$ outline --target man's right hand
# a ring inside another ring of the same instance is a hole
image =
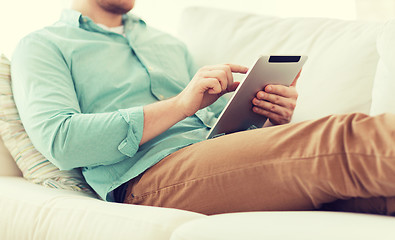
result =
[[[194,114],[200,109],[208,106],[215,102],[219,97],[228,92],[234,91],[237,87],[238,83],[233,82],[232,72],[243,73],[247,72],[248,68],[238,65],[227,64],[223,65],[208,66],[201,68],[196,74],[185,89],[181,93],[174,97],[166,100],[160,101],[144,106],[144,125],[143,134],[139,145],[141,145],[152,139],[165,131],[178,122]]]
[[[233,77],[232,73],[247,73],[248,68],[244,66],[232,64],[224,64],[222,65],[207,66],[200,68],[189,84],[180,94],[176,96],[179,105],[185,117],[191,116],[199,110],[208,106],[215,102],[220,97],[224,94],[235,90],[239,83],[233,81]]]

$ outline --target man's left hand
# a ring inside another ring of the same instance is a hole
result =
[[[262,115],[269,118],[270,122],[275,125],[285,124],[290,122],[292,118],[296,105],[298,94],[295,86],[298,79],[300,75],[300,72],[293,82],[289,87],[281,85],[267,85],[264,90],[257,93],[255,97],[252,101],[253,105],[253,111],[258,114]]]

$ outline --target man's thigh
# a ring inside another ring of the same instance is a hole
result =
[[[130,183],[126,199],[130,203],[179,208],[209,214],[227,212],[261,210],[305,210],[317,208],[322,204],[341,198],[354,197],[366,197],[395,194],[395,188],[382,189],[377,187],[377,180],[386,185],[390,179],[395,181],[394,144],[395,134],[389,133],[389,126],[395,119],[392,115],[374,118],[359,114],[332,116],[318,120],[254,130],[237,133],[201,142],[182,149],[167,157]],[[386,161],[377,161],[378,156],[385,157]],[[387,133],[380,134],[380,130]]]

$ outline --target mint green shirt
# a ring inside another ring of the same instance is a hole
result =
[[[141,19],[129,14],[123,17],[125,36],[102,29],[88,18],[73,10],[65,10],[60,20],[53,25],[33,33],[22,39],[14,53],[12,61],[12,78],[15,101],[25,128],[35,147],[54,164],[62,170],[81,168],[83,175],[90,186],[106,201],[114,201],[111,192],[117,187],[142,173],[168,155],[186,146],[204,140],[210,128],[224,106],[225,100],[221,99],[209,107],[199,111],[193,116],[181,121],[162,134],[139,147],[144,125],[143,106],[175,96],[184,89],[197,70],[185,45],[173,37],[147,26]]]

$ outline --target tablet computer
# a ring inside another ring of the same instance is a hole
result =
[[[258,59],[248,71],[244,80],[240,84],[230,99],[206,138],[209,139],[231,133],[257,128],[261,128],[267,120],[267,118],[252,111],[253,106],[252,101],[257,92],[262,90],[269,84],[289,86],[293,81],[302,68],[307,59],[307,56],[261,56]]]

